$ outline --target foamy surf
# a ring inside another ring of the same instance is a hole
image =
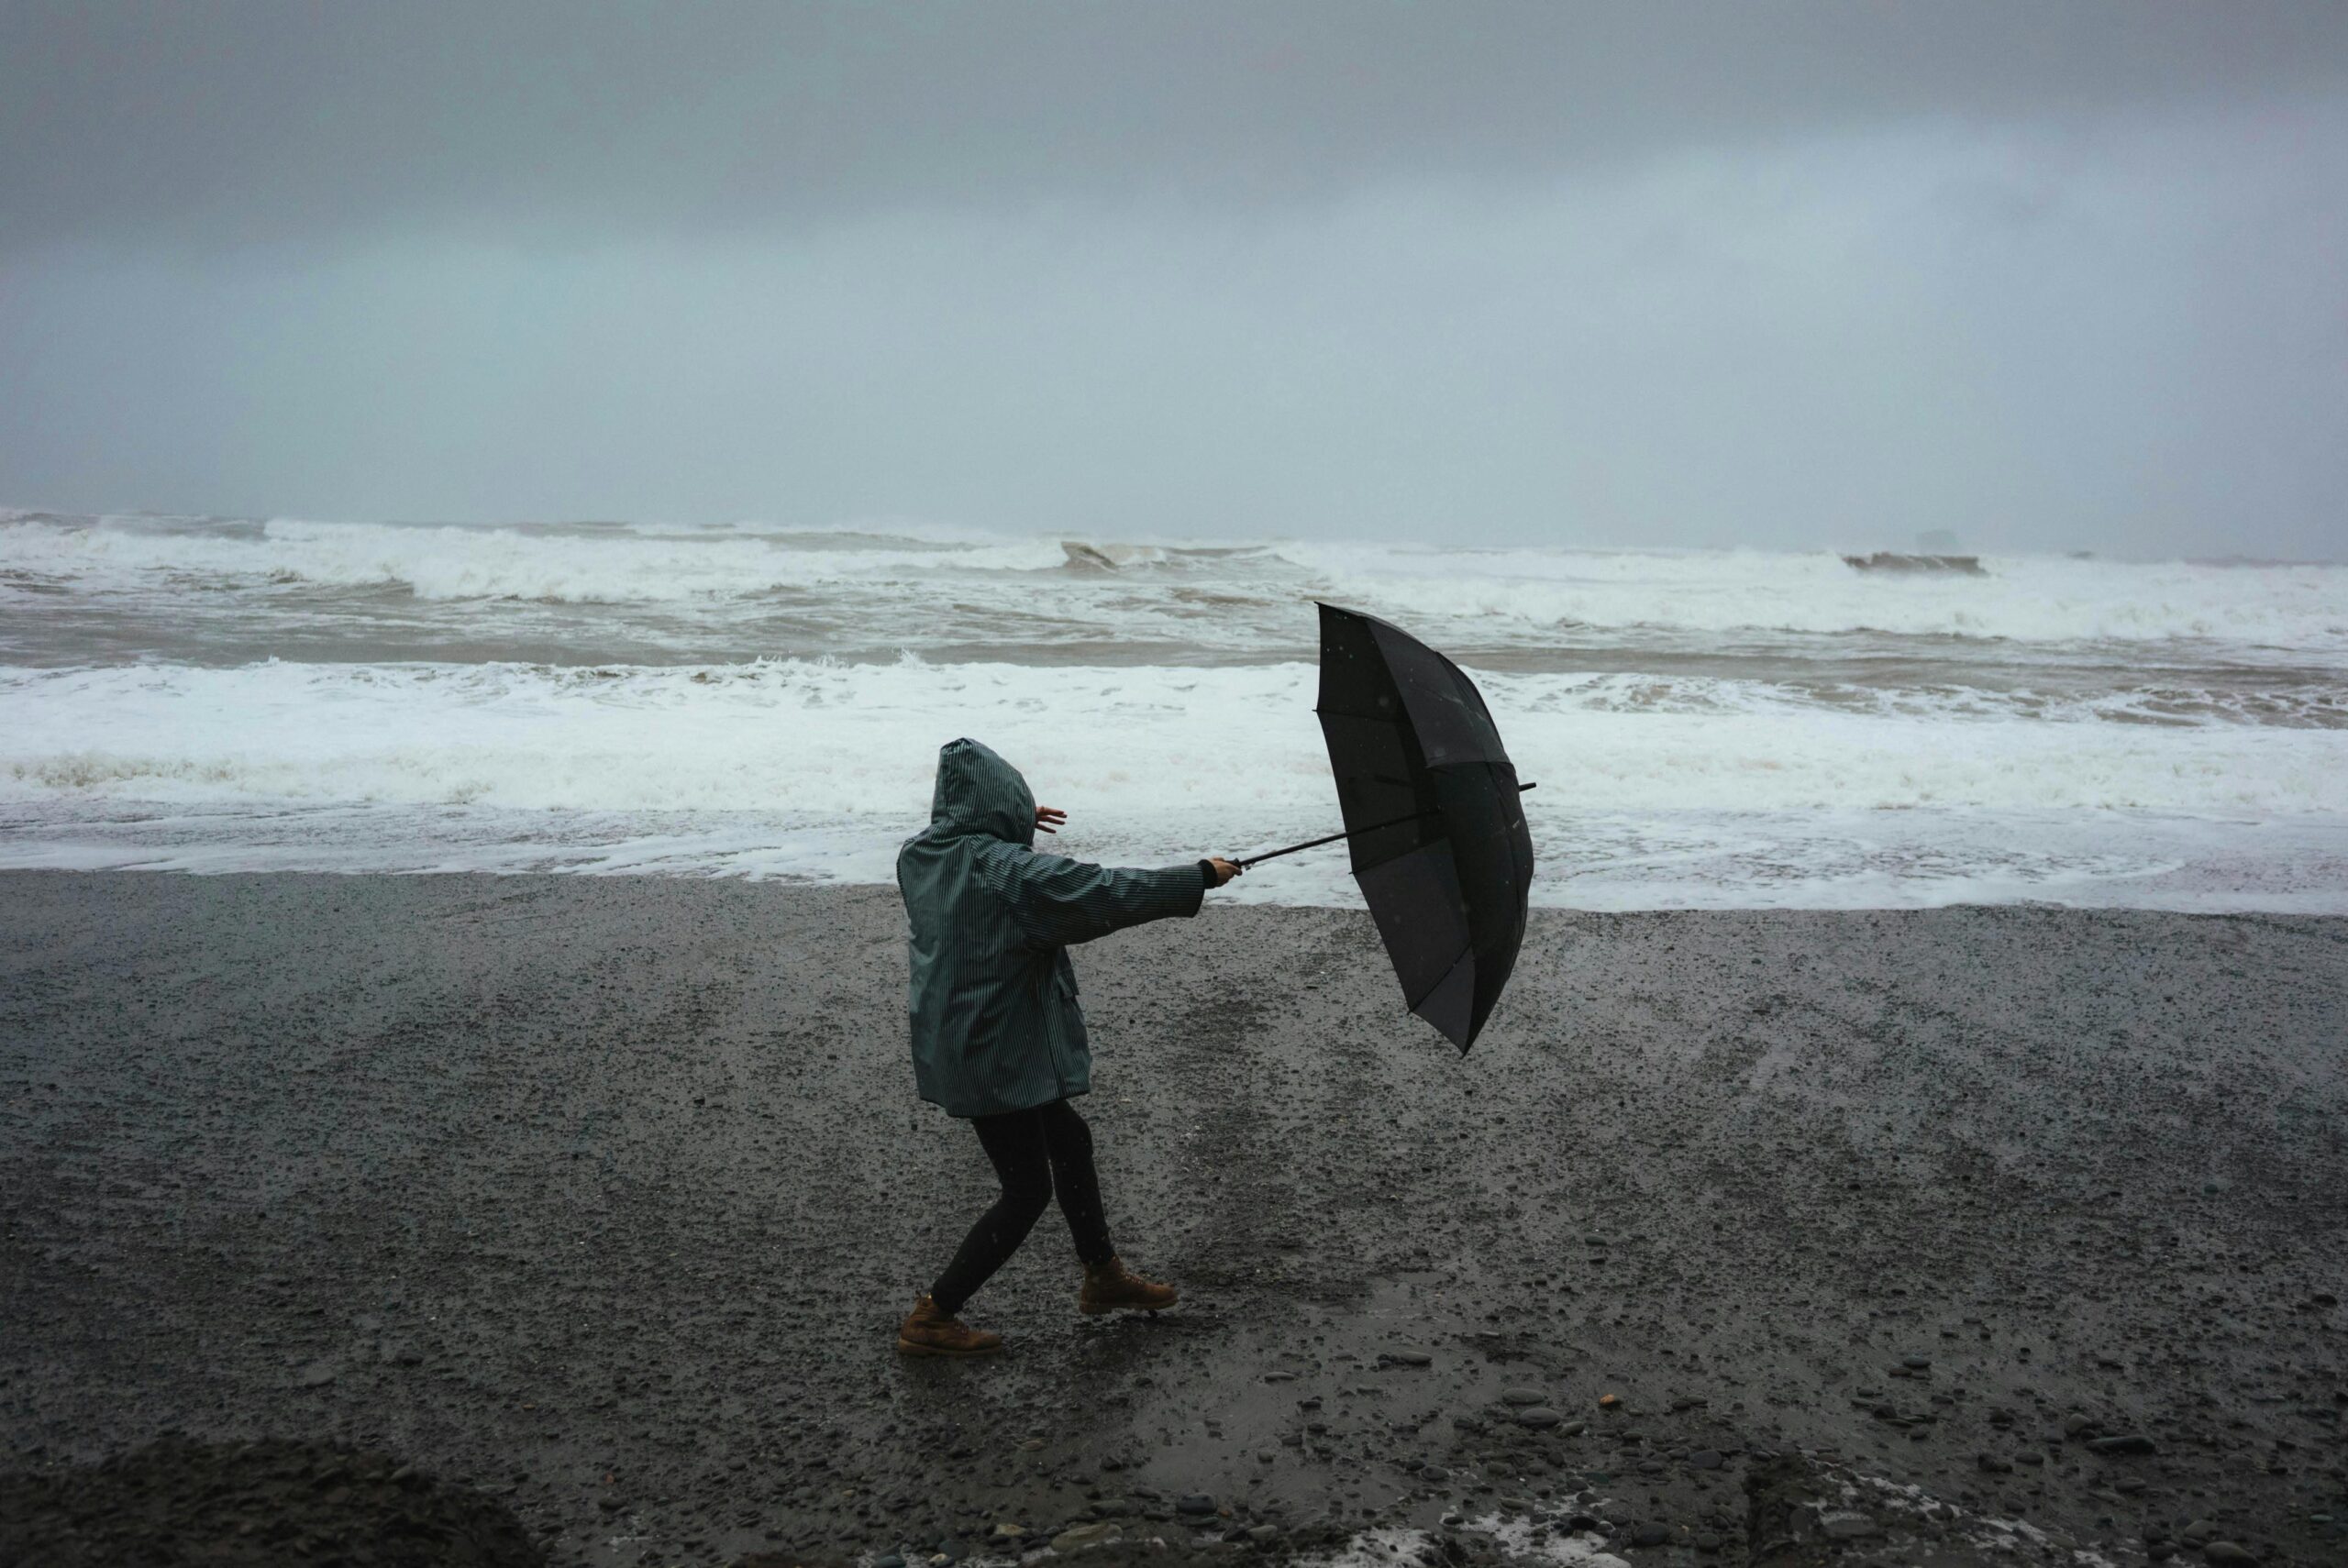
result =
[[[777,600],[812,592],[881,622],[914,648],[941,631],[1048,647],[1075,635],[1161,640],[1233,654],[1292,655],[1312,631],[1290,613],[1312,597],[1335,599],[1473,647],[1546,649],[1558,642],[1846,638],[1865,644],[1922,639],[2007,643],[2035,650],[2121,646],[2140,654],[2167,646],[2226,663],[2308,659],[2336,671],[2348,665],[2348,567],[1988,558],[1987,579],[1857,573],[1833,552],[1442,548],[1247,541],[1180,545],[992,536],[890,528],[667,527],[587,524],[504,526],[0,513],[0,604],[37,620],[60,599],[205,602],[216,612],[241,594],[257,616],[305,613],[339,591],[377,613],[386,593],[426,606],[461,605],[490,623],[532,607],[604,606],[611,621],[684,611],[752,636]],[[807,646],[765,651],[812,654],[845,649]]]
[[[1424,635],[1475,671],[1534,796],[1535,903],[1573,907],[1891,907],[1986,900],[2330,911],[2348,907],[2348,569],[1991,558],[1987,577],[1885,579],[1818,553],[1435,549],[1285,543],[1021,539],[900,526],[677,528],[607,524],[483,527],[192,518],[94,518],[0,513],[0,865],[252,869],[565,871],[886,881],[896,844],[924,819],[936,745],[968,733],[1004,749],[1073,820],[1060,848],[1138,864],[1268,846],[1328,832],[1336,814],[1312,709],[1314,598],[1355,603]],[[1234,896],[1300,904],[1355,902],[1341,850],[1268,865]]]
[[[222,870],[562,870],[887,881],[896,843],[921,826],[939,740],[977,732],[1020,762],[1040,795],[1075,814],[1060,847],[1089,857],[1145,864],[1260,847],[1327,831],[1335,817],[1306,665],[1160,670],[998,665],[936,667],[910,660],[884,667],[797,660],[717,669],[477,666],[173,668],[0,673],[0,864]],[[2031,900],[2174,907],[2347,907],[2348,782],[2337,728],[2225,723],[2162,725],[1830,704],[1764,690],[1629,700],[1619,681],[1491,674],[1485,683],[1525,777],[1535,778],[1536,903],[1577,907],[1838,907]],[[1239,886],[1239,896],[1279,902],[1353,904],[1342,851],[1268,866]]]

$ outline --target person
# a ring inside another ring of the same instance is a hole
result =
[[[1157,870],[1105,867],[1034,850],[1036,832],[1056,833],[1067,813],[1037,805],[1022,774],[983,744],[963,737],[941,748],[929,828],[903,845],[896,871],[910,922],[910,1030],[914,1077],[921,1098],[971,1123],[1002,1186],[999,1195],[898,1329],[897,1349],[910,1355],[970,1356],[1001,1351],[1002,1335],[969,1328],[958,1317],[965,1303],[1017,1248],[1056,1195],[1084,1269],[1077,1306],[1084,1313],[1172,1308],[1178,1291],[1126,1269],[1111,1242],[1087,1124],[1069,1101],[1090,1091],[1090,1049],[1068,946],[1159,918],[1196,915],[1207,890],[1228,882],[1241,868],[1221,856]]]

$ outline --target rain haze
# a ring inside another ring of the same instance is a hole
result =
[[[1977,548],[2337,559],[2348,527],[2348,9],[2336,5],[573,6],[6,4],[0,25],[0,496],[15,506],[350,519],[914,522],[1095,537],[1299,537],[1532,544],[1899,547],[1937,528]]]

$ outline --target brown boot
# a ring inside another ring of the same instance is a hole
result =
[[[1079,1303],[1080,1313],[1098,1314],[1122,1309],[1158,1310],[1175,1306],[1180,1297],[1176,1288],[1155,1282],[1128,1271],[1119,1258],[1113,1257],[1101,1264],[1086,1264]]]
[[[898,1331],[897,1350],[908,1355],[949,1356],[974,1356],[1001,1351],[1004,1345],[1001,1334],[970,1329],[955,1317],[941,1310],[929,1294],[923,1294]]]

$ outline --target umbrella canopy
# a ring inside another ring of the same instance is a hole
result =
[[[1356,878],[1375,919],[1410,1008],[1466,1051],[1483,1025],[1512,971],[1523,933],[1534,859],[1515,772],[1477,687],[1452,661],[1384,621],[1323,603],[1321,681],[1316,707],[1334,771]]]

